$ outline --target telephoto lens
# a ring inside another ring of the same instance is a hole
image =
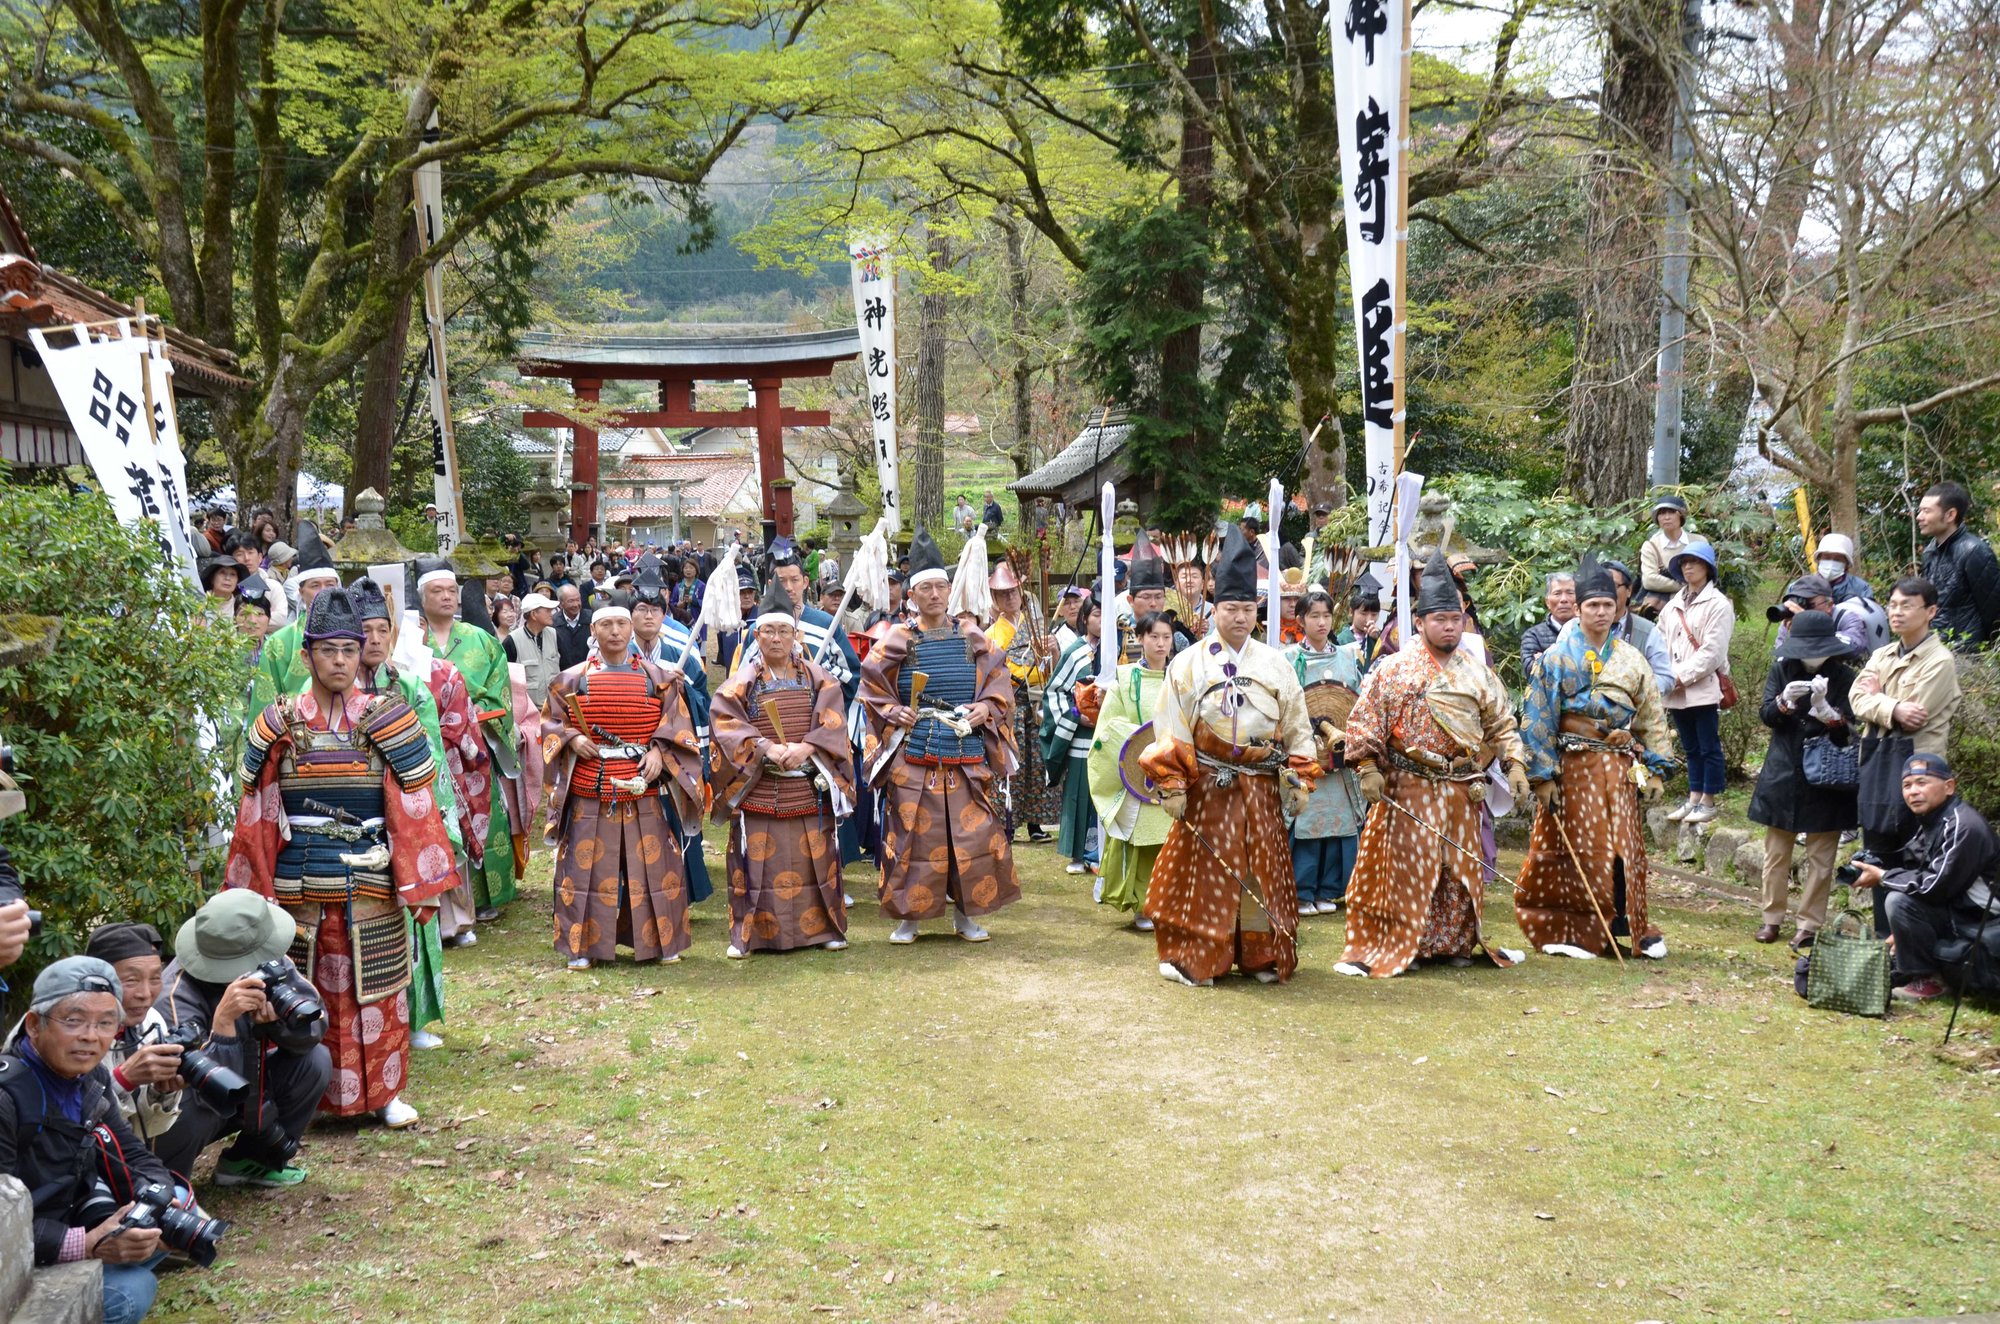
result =
[[[203,1036],[197,1026],[189,1025],[159,1037],[158,1042],[180,1045],[183,1050],[178,1072],[184,1083],[215,1111],[226,1116],[234,1116],[250,1089],[249,1081],[239,1073],[219,1062],[192,1044]]]
[[[266,985],[266,995],[277,1017],[293,1030],[306,1030],[326,1016],[323,1004],[302,982],[293,978],[293,968],[284,958],[274,958],[256,968]]]
[[[1766,618],[1769,623],[1781,623],[1789,619],[1791,614],[1781,605],[1766,607]]]
[[[230,1228],[226,1221],[205,1216],[197,1210],[177,1207],[173,1188],[162,1183],[152,1183],[141,1189],[135,1197],[133,1206],[122,1221],[123,1227],[160,1229],[162,1242],[171,1249],[183,1253],[194,1263],[203,1268],[211,1266],[215,1260],[220,1239]]]

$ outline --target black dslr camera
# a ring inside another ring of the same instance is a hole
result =
[[[177,1206],[174,1188],[164,1183],[149,1183],[134,1194],[132,1205],[110,1236],[117,1236],[127,1229],[159,1229],[163,1246],[185,1254],[193,1263],[205,1268],[214,1264],[220,1239],[230,1230],[227,1221],[208,1217],[196,1209]],[[89,1226],[110,1216],[119,1206],[109,1187],[100,1180],[80,1212]]]
[[[295,975],[294,967],[281,956],[265,962],[252,972],[264,981],[267,997],[279,1021],[288,1029],[296,1033],[309,1031],[326,1017],[322,1002]]]
[[[206,1038],[200,1027],[191,1024],[158,1032],[148,1041],[180,1046],[182,1050],[179,1073],[184,1083],[217,1112],[227,1116],[233,1115],[240,1107],[250,1088],[248,1080],[239,1073],[219,1063],[207,1053],[194,1046]]]

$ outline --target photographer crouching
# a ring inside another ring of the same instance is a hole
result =
[[[291,1162],[332,1076],[324,1006],[287,957],[297,926],[285,910],[249,891],[231,888],[213,897],[178,931],[175,960],[164,969],[158,1006],[169,1038],[185,1046],[179,1074],[186,1083],[178,1121],[155,1145],[160,1156],[173,1170],[191,1174],[196,1158],[210,1143],[234,1135],[236,1141],[218,1157],[214,1181],[219,1186],[291,1187],[304,1181],[308,1173]]]
[[[209,1253],[225,1225],[186,1226],[192,1216],[174,1207],[172,1179],[165,1164],[134,1134],[121,1115],[104,1060],[123,1025],[122,989],[113,969],[101,960],[79,955],[54,962],[36,978],[22,1031],[11,1050],[0,1055],[0,1171],[22,1180],[34,1197],[33,1239],[35,1264],[46,1265],[92,1258],[103,1262],[103,1318],[107,1324],[131,1324],[147,1315],[158,1289],[153,1270],[172,1245]]]

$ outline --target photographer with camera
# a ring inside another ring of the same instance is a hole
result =
[[[11,1050],[0,1055],[0,1172],[22,1180],[34,1197],[33,1238],[35,1264],[46,1265],[92,1258],[103,1262],[103,1318],[107,1324],[133,1324],[149,1312],[158,1286],[152,1271],[171,1246],[200,1246],[182,1223],[168,1229],[160,1202],[140,1196],[172,1195],[172,1179],[165,1164],[134,1134],[121,1116],[104,1059],[123,1024],[122,989],[113,968],[95,957],[75,956],[52,963],[36,979],[21,1036]]]
[[[1842,651],[1837,656],[1858,666],[1867,660],[1874,648],[1865,611],[1859,603],[1836,603],[1830,582],[1821,574],[1811,573],[1792,580],[1787,586],[1779,604],[1765,608],[1767,621],[1778,625],[1777,646],[1782,648],[1796,617],[1809,611],[1829,616]],[[1884,616],[1883,630],[1886,638],[1886,620]]]
[[[122,1114],[149,1146],[154,1146],[180,1117],[182,1045],[169,1041],[169,1026],[155,1003],[162,985],[163,940],[152,924],[119,922],[98,926],[87,938],[85,954],[108,963],[117,975],[122,989],[125,1023],[106,1060]]]
[[[155,1145],[162,1159],[176,1171],[190,1174],[197,1157],[211,1142],[233,1135],[238,1138],[218,1159],[214,1177],[218,1186],[288,1187],[304,1181],[308,1172],[290,1162],[332,1078],[331,1057],[323,1043],[327,1018],[316,993],[287,959],[297,925],[283,909],[248,890],[228,889],[211,898],[176,934],[176,959],[165,968],[158,1006],[167,1021],[169,1037],[185,1045],[180,1072],[185,1084],[179,1121]]]

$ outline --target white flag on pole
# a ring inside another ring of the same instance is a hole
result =
[[[426,267],[422,283],[427,340],[426,368],[428,397],[433,426],[432,445],[438,550],[447,553],[465,537],[454,429],[448,400],[445,318],[440,269],[434,262]],[[427,248],[443,234],[441,164],[433,160],[415,169],[413,202],[420,245]],[[433,109],[424,137],[426,145],[435,143],[440,135],[438,116]]]
[[[155,424],[155,461],[160,477],[162,498],[159,505],[176,558],[190,582],[199,588],[198,556],[186,503],[186,462],[179,435],[177,411],[172,382],[174,369],[162,341],[149,339],[146,360]]]
[[[896,412],[896,358],[894,324],[894,282],[890,250],[882,243],[856,240],[850,243],[852,289],[860,335],[867,408],[870,414],[877,471],[885,517],[891,537],[902,528]]]
[[[114,324],[60,328],[73,342],[57,348],[42,328],[29,328],[29,334],[93,472],[121,524],[154,523],[150,531],[165,559],[198,584],[191,535],[185,514],[184,467],[163,464],[155,430],[172,421],[170,374],[148,378],[153,356],[146,337],[123,318]],[[166,384],[154,396],[154,407],[149,417],[145,403],[155,381]],[[172,452],[180,457],[176,431]]]
[[[1404,296],[1398,252],[1405,237],[1397,231],[1408,147],[1401,140],[1406,0],[1347,0],[1330,8],[1331,41],[1350,270],[1361,371],[1367,516],[1367,546],[1381,546],[1391,541],[1390,513],[1394,473],[1395,397],[1398,362],[1404,347]]]

